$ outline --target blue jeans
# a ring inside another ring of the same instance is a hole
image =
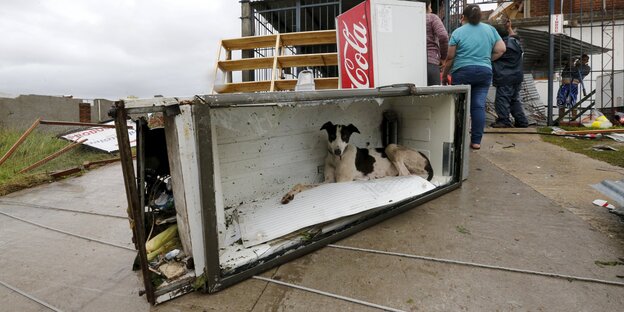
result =
[[[489,67],[474,65],[470,65],[459,68],[451,74],[453,85],[470,85],[471,87],[470,109],[471,117],[471,144],[480,144],[483,134],[485,126],[485,103],[488,91],[492,81],[492,71]]]
[[[513,116],[516,127],[528,127],[528,121],[524,112],[520,98],[519,93],[521,87],[521,83],[513,85],[500,85],[496,86],[495,109],[497,116],[496,123],[503,124],[511,126],[512,124],[509,115]]]
[[[567,108],[571,108],[576,104],[578,92],[578,85],[571,83],[567,83],[561,85],[558,91],[557,96],[557,106],[561,108],[563,107]]]

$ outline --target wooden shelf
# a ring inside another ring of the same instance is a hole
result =
[[[284,68],[298,67],[333,66],[338,64],[337,53],[325,53],[290,55],[284,55],[285,47],[296,46],[330,44],[336,44],[336,30],[321,31],[303,32],[226,39],[221,41],[213,82],[213,93],[255,92],[264,91],[295,90],[296,80],[292,79],[279,79],[279,71]],[[271,80],[233,83],[226,83],[231,79],[233,71],[252,70],[257,69],[272,69]],[[231,59],[233,50],[250,50],[259,48],[273,48],[274,56],[266,57],[239,59]],[[330,77],[328,78],[315,78],[316,89],[338,89],[338,77]],[[218,71],[222,72],[222,83],[217,82]],[[221,51],[225,49],[225,59],[221,60]]]
[[[276,35],[270,35],[266,36],[258,36],[246,37],[231,39],[222,40],[221,44],[224,49],[229,50],[246,50],[258,48],[266,48],[275,46],[276,39]]]
[[[271,81],[254,81],[252,82],[226,83],[222,85],[214,85],[215,92],[220,93],[229,93],[252,92],[268,91],[271,85]],[[334,89],[338,88],[338,77],[332,77],[330,78],[315,78],[315,90]],[[298,80],[292,79],[275,80],[275,91],[294,91],[297,81]]]
[[[299,55],[295,55],[281,56],[277,57],[278,66],[281,65],[281,67],[291,67],[314,66],[332,66],[338,64],[337,57],[337,53],[332,53],[306,54]]]
[[[226,60],[218,62],[218,68],[224,71],[232,71],[247,70],[263,68],[272,68],[274,61],[274,57],[265,57],[263,58],[249,58],[237,60]]]
[[[283,67],[319,66],[328,66],[337,65],[337,53],[320,53],[318,54],[310,54],[294,55],[278,56],[277,59],[278,66]],[[218,62],[218,67],[224,71],[230,71],[247,70],[265,68],[272,68],[275,57],[265,57],[263,58],[251,58],[236,60],[226,60]]]
[[[281,34],[282,45],[287,46],[312,45],[329,44],[336,44],[336,30],[325,30],[323,31],[297,32]]]
[[[275,47],[278,36],[281,38],[283,46],[316,45],[323,44],[336,44],[336,34],[335,30],[324,30],[320,31],[300,32],[261,36],[253,36],[222,40],[222,47],[228,50],[247,50],[259,48],[264,48]]]

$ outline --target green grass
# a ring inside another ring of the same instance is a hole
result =
[[[30,187],[47,182],[52,180],[49,174],[56,171],[68,169],[80,166],[87,162],[110,159],[119,156],[99,151],[83,145],[72,149],[47,163],[30,171],[20,174],[19,171],[31,165],[70,144],[68,140],[60,139],[53,135],[35,130],[26,139],[10,157],[4,163],[0,165],[0,196],[25,188]],[[23,133],[23,131],[18,131],[3,129],[0,128],[0,159],[11,148]]]
[[[619,167],[624,167],[624,143],[619,143],[614,140],[603,135],[601,138],[590,139],[578,137],[580,138],[571,138],[562,136],[546,135],[542,135],[543,141],[560,146],[572,152],[582,154],[594,159],[600,160]],[[619,150],[617,151],[598,151],[592,148],[598,145],[608,145]],[[561,128],[567,131],[592,130],[592,128],[582,127],[570,127],[562,126]],[[538,133],[548,134],[552,132],[550,127],[538,128]],[[624,127],[614,127],[610,129],[624,129]]]

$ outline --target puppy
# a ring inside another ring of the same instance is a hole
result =
[[[357,180],[364,180],[380,178],[388,176],[405,176],[410,174],[425,176],[429,182],[433,176],[433,170],[429,160],[424,154],[406,147],[390,143],[386,148],[360,148],[348,143],[352,133],[360,133],[355,125],[335,125],[331,122],[327,122],[319,130],[326,130],[328,137],[328,154],[325,160],[324,175],[324,183],[341,182]],[[318,186],[318,184],[298,184],[282,198],[281,203],[286,204],[292,200],[296,194],[304,190]]]

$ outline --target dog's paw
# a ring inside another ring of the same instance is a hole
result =
[[[287,193],[287,194],[283,196],[281,200],[281,204],[287,204],[294,199],[294,194],[290,193]]]

